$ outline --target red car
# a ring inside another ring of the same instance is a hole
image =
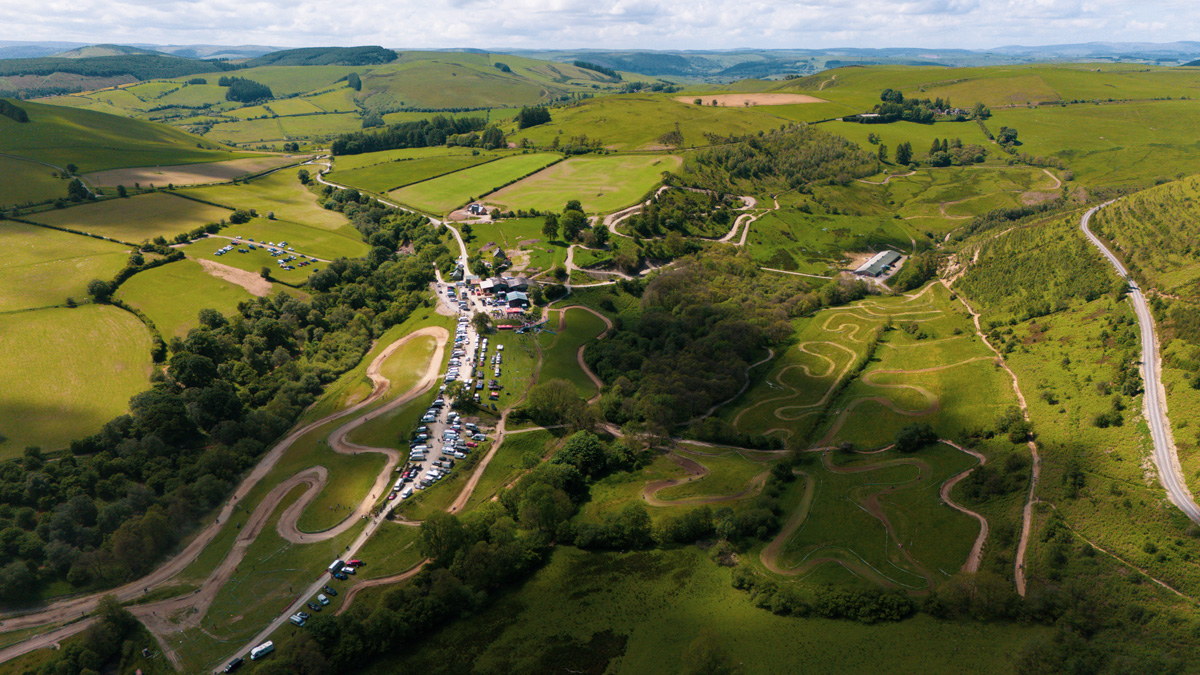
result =
[[[473,441],[467,441],[466,444],[468,447],[473,448],[477,447],[477,443]]]
[[[352,559],[345,564],[354,567],[361,567],[364,563],[359,559]]]
[[[387,498],[390,501],[395,499],[396,497],[396,492],[390,492]]]

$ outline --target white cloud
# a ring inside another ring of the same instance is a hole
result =
[[[289,46],[381,44],[389,47],[572,48],[664,49],[878,47],[981,48],[1011,44],[1041,44],[1098,41],[1167,41],[1200,39],[1200,4],[1178,0],[1153,0],[1136,4],[1121,0],[902,0],[894,3],[860,0],[495,0],[315,0],[296,4],[290,0],[46,0],[31,5],[23,0],[0,0],[0,23],[9,39],[108,42],[259,44]]]

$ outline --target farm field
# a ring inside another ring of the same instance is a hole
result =
[[[453,155],[392,161],[385,164],[378,164],[362,168],[330,173],[327,178],[332,182],[382,194],[412,184],[492,161],[502,156],[496,153],[482,153],[478,155]]]
[[[878,671],[880,663],[920,663],[922,671],[932,675],[962,673],[961,649],[973,654],[972,673],[1011,673],[1013,656],[1025,643],[1048,633],[1047,629],[1014,623],[995,625],[967,622],[943,622],[920,616],[901,622],[867,626],[855,622],[781,617],[754,606],[749,595],[731,588],[729,568],[718,567],[696,548],[626,553],[590,553],[559,545],[548,564],[520,589],[505,596],[469,621],[458,622],[439,631],[414,649],[375,663],[364,672],[381,675],[397,668],[434,674],[491,672],[496,669],[541,672],[564,670],[624,673],[675,672],[689,644],[705,631],[720,635],[720,645],[746,673],[767,673],[806,668],[834,674]],[[459,645],[455,650],[443,649],[446,644]]]
[[[442,214],[464,205],[474,197],[480,197],[497,189],[505,184],[530,174],[559,159],[559,155],[547,153],[537,153],[525,155],[516,155],[411,185],[388,194],[402,203],[430,213]]]
[[[552,166],[489,195],[485,204],[500,206],[502,210],[533,209],[558,212],[569,199],[579,199],[586,213],[608,213],[637,202],[647,195],[662,179],[661,173],[678,169],[682,162],[679,157],[667,155],[638,155],[571,158]]]
[[[179,191],[180,193],[236,209],[255,209],[262,215],[273,212],[278,220],[319,228],[346,235],[355,240],[361,239],[358,232],[351,226],[345,216],[338,212],[326,209],[319,203],[319,197],[300,183],[297,176],[300,168],[292,168],[279,171],[263,177],[235,185],[227,184]],[[307,170],[314,174],[317,168],[309,166]]]
[[[361,130],[361,117],[355,113],[336,114],[336,113],[281,117],[225,122],[213,126],[205,137],[221,143],[236,144],[255,144],[289,140],[321,140],[333,135]]]
[[[253,298],[251,294],[241,287],[209,274],[197,261],[185,259],[138,273],[122,284],[115,297],[143,312],[156,326],[167,342],[173,337],[185,337],[188,330],[199,325],[198,312],[202,309],[216,309],[228,318],[237,314],[237,303]]]
[[[164,187],[168,185],[181,186],[226,181],[297,162],[299,158],[288,156],[259,156],[233,160],[195,164],[117,169],[87,174],[84,178],[91,183],[103,186],[123,185],[131,188],[137,184]]]
[[[6,179],[0,182],[0,207],[38,203],[67,196],[68,181],[58,178],[56,171],[44,165],[7,156],[0,156],[0,174]]]
[[[827,215],[813,208],[814,214],[803,213],[799,208],[784,208],[777,211],[768,212],[749,226],[749,233],[746,237],[746,247],[752,258],[764,266],[771,268],[827,276],[833,275],[844,265],[844,252],[891,248],[907,253],[912,249],[910,230],[904,221],[880,216]]]
[[[126,245],[15,222],[5,222],[0,227],[0,250],[5,254],[0,259],[0,312],[4,312],[65,304],[68,297],[83,302],[87,297],[87,283],[94,279],[110,279],[125,266],[130,248]]]
[[[235,159],[243,157],[220,145],[172,128],[123,117],[79,109],[23,101],[19,104],[29,115],[30,123],[21,124],[0,115],[0,152],[45,162],[61,167],[74,162],[82,173],[135,166],[167,165]]]
[[[28,219],[43,224],[96,234],[135,244],[161,236],[169,239],[207,224],[227,219],[232,211],[186,199],[164,192],[155,192],[134,197],[101,201],[61,210],[47,211],[32,215]]]
[[[18,456],[26,446],[39,446],[48,451],[62,448],[71,440],[93,433],[109,420],[126,411],[130,397],[146,389],[151,371],[151,344],[149,332],[134,315],[111,306],[87,305],[72,309],[48,309],[0,315],[0,436],[0,456]]]
[[[345,172],[376,165],[409,160],[471,156],[474,149],[462,147],[437,147],[408,148],[349,155],[340,155],[333,158],[334,170],[340,172]],[[424,119],[423,116],[416,119]]]

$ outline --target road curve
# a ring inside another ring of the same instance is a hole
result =
[[[1132,304],[1139,323],[1142,347],[1142,371],[1145,390],[1143,412],[1151,431],[1154,447],[1153,456],[1160,479],[1170,500],[1194,522],[1200,524],[1200,510],[1184,480],[1176,449],[1174,445],[1167,413],[1165,390],[1161,381],[1161,364],[1153,317],[1140,287],[1130,278],[1127,270],[1121,262],[1097,236],[1088,227],[1089,220],[1096,212],[1117,200],[1111,200],[1088,210],[1080,219],[1080,229],[1115,268],[1118,274],[1129,282],[1128,298]]]

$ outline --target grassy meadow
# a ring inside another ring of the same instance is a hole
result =
[[[27,445],[52,450],[62,448],[72,440],[95,432],[106,422],[127,411],[129,398],[147,388],[152,368],[150,333],[134,315],[114,307],[87,305],[72,309],[45,309],[27,312],[0,314],[0,436],[0,455],[7,457],[19,455]]]
[[[408,185],[448,174],[494,160],[503,155],[493,153],[482,153],[478,155],[461,154],[399,160],[356,169],[332,172],[328,177],[331,182],[350,186],[377,193],[386,193]]]
[[[207,224],[227,219],[231,212],[226,209],[178,197],[166,192],[154,192],[134,197],[101,201],[59,210],[42,212],[30,216],[30,220],[43,224],[96,234],[135,244],[161,236],[170,239],[177,235]]]
[[[216,309],[228,318],[237,314],[237,304],[253,297],[242,287],[209,274],[196,261],[185,259],[136,274],[121,286],[116,296],[145,314],[156,326],[164,339],[169,341],[173,337],[186,337],[187,331],[199,325],[198,312],[202,309]]]
[[[414,184],[389,193],[389,195],[402,203],[429,213],[444,214],[464,205],[471,200],[492,192],[507,183],[528,175],[557,160],[559,155],[547,153],[516,155]]]
[[[81,302],[87,298],[87,284],[94,279],[109,280],[126,265],[130,248],[122,244],[61,232],[56,230],[7,221],[0,224],[0,249],[4,254],[0,259],[0,312],[4,312],[65,304],[69,297]]]
[[[542,367],[539,373],[539,381],[544,382],[554,379],[564,379],[573,384],[582,399],[589,399],[599,393],[595,385],[579,365],[577,355],[579,348],[605,331],[607,327],[601,319],[588,311],[580,309],[569,309],[560,315],[555,312],[545,327],[558,333],[554,336],[546,332],[539,333],[538,338],[543,346],[543,358]]]
[[[262,215],[273,212],[277,219],[347,234],[357,238],[357,234],[342,214],[335,211],[324,209],[317,196],[300,183],[297,177],[298,169],[285,169],[251,181],[201,188],[179,190],[180,193],[238,209],[255,209]],[[310,173],[315,173],[314,168],[309,167]]]
[[[500,206],[502,210],[535,209],[546,211],[558,211],[569,199],[578,199],[587,213],[608,213],[633,204],[645,196],[662,180],[661,173],[678,169],[682,162],[680,158],[667,155],[632,155],[571,158],[548,168],[489,195],[486,200],[487,204]]]
[[[0,207],[38,203],[67,196],[68,181],[58,177],[58,172],[44,165],[11,157],[0,156],[0,174],[6,178],[0,182]]]

